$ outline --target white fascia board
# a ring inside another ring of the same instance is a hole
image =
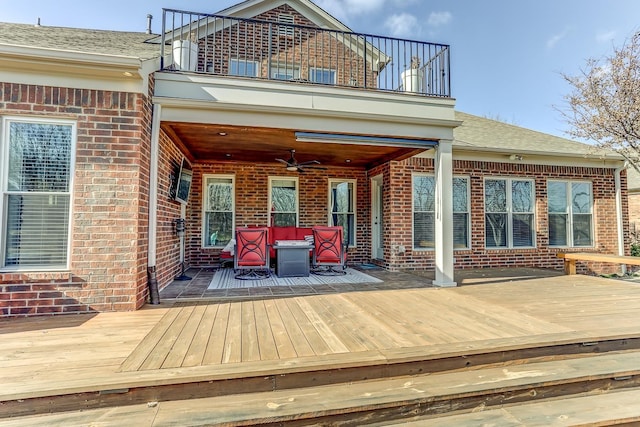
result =
[[[269,111],[297,114],[302,110],[305,114],[332,115],[355,118],[377,119],[381,120],[444,126],[451,128],[459,126],[461,122],[455,119],[455,100],[446,98],[434,98],[389,92],[352,89],[259,80],[204,76],[198,76],[176,73],[156,73],[154,99],[160,103],[173,102],[182,102],[186,109],[191,102],[197,108],[230,109]]]
[[[473,150],[462,149],[454,145],[453,150],[453,159],[464,161],[477,161],[507,163],[516,165],[521,164],[552,166],[582,167],[610,168],[614,169],[619,167],[624,164],[624,160],[613,157],[604,158],[593,155],[588,156],[565,153],[560,154],[544,152],[536,152],[530,151],[526,153],[520,152],[516,153],[523,156],[523,160],[510,160],[510,154],[517,154],[493,149]],[[417,157],[430,158],[434,157],[433,151],[427,151],[415,156]]]
[[[196,101],[173,98],[153,97],[152,102],[162,106],[162,120],[189,123],[218,124],[247,127],[261,127],[305,130],[311,132],[318,132],[388,136],[440,140],[453,138],[453,129],[457,124],[450,121],[404,120],[400,117],[346,114],[342,113],[291,108],[255,107],[249,108],[245,105],[214,102]]]
[[[315,24],[322,28],[349,32],[352,31],[348,27],[318,6],[307,0],[300,0],[295,2],[291,2],[284,0],[267,1],[263,0],[252,0],[243,2],[216,13],[220,15],[247,18],[252,18],[282,5],[287,4]]]
[[[29,47],[5,44],[0,44],[0,81],[6,82],[74,88],[123,91],[137,93],[148,93],[148,75],[159,67],[159,62],[155,60],[142,61],[138,58],[126,56],[95,54],[53,49]]]
[[[534,156],[550,156],[564,158],[575,158],[599,160],[604,160],[618,162],[624,161],[623,157],[615,153],[600,153],[596,152],[590,153],[563,152],[559,151],[558,152],[534,150],[519,150],[515,148],[507,149],[498,149],[491,147],[465,146],[457,145],[455,139],[454,140],[453,151],[475,153],[471,156],[476,156],[482,153],[498,153],[503,156],[509,156],[513,154],[523,156],[525,161],[527,157]]]

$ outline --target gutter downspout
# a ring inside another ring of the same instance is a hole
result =
[[[161,105],[153,104],[151,138],[149,197],[148,254],[148,281],[150,300],[151,304],[160,304],[159,292],[156,273],[157,252],[157,216],[158,194],[158,173],[159,151],[159,144]]]
[[[616,205],[617,232],[618,240],[618,255],[625,256],[624,235],[622,203],[621,174],[622,170],[628,168],[628,163],[626,160],[623,165],[615,169],[614,174],[615,181]],[[626,265],[623,263],[621,267],[623,276],[626,275],[627,271]]]

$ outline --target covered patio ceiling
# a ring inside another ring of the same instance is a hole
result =
[[[221,162],[226,161],[260,163],[276,163],[276,158],[289,160],[291,148],[295,150],[295,157],[298,162],[317,160],[324,166],[344,167],[368,169],[392,160],[401,161],[431,148],[435,141],[381,137],[377,135],[329,135],[324,139],[321,134],[309,133],[301,129],[290,129],[223,125],[165,121],[160,125],[166,134],[181,148],[191,162]],[[312,138],[300,137],[301,133]]]

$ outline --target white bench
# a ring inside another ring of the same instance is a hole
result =
[[[640,265],[640,257],[627,256],[623,256],[611,254],[591,253],[571,252],[573,253],[557,253],[557,256],[564,259],[564,266],[565,274],[571,275],[576,273],[576,261],[589,261],[613,263],[629,265]]]

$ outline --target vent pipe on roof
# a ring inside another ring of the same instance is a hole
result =
[[[40,17],[37,18],[37,22],[35,26],[36,27],[40,27],[41,25],[40,21]]]
[[[152,34],[151,25],[152,27],[152,20],[153,16],[150,14],[148,14],[147,17],[147,28],[146,33],[148,34]]]

